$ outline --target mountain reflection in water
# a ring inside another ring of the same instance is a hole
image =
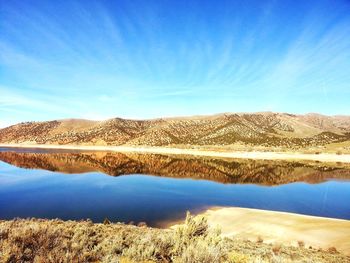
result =
[[[115,222],[145,222],[151,226],[163,226],[165,222],[184,219],[186,211],[198,213],[214,206],[231,206],[290,212],[310,215],[350,219],[350,205],[345,201],[350,199],[350,170],[347,164],[328,165],[314,162],[294,162],[276,161],[220,159],[189,156],[174,156],[147,154],[100,152],[90,152],[10,149],[0,148],[0,219],[11,219],[15,217],[60,218],[66,220],[77,220],[89,218],[95,222],[102,222],[106,217]]]
[[[95,152],[27,153],[12,151],[13,152],[0,151],[0,160],[10,164],[21,168],[40,169],[65,173],[76,173],[101,172],[113,176],[136,174],[152,175],[164,177],[200,179],[213,181],[221,183],[257,184],[264,185],[275,185],[286,184],[295,182],[318,183],[324,182],[330,179],[346,180],[350,180],[350,168],[339,165],[331,167],[320,163],[310,162],[306,163],[300,162],[291,162],[270,160],[257,160],[208,158],[188,156],[173,156],[154,154],[120,153],[106,152]]]

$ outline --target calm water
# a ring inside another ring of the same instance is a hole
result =
[[[292,166],[288,164],[249,162],[242,163],[235,161],[205,160],[153,155],[128,155],[105,153],[29,152],[9,152],[5,149],[0,149],[0,219],[10,219],[16,217],[30,217],[72,219],[84,219],[89,218],[96,222],[101,222],[106,217],[113,221],[133,222],[146,222],[154,227],[164,221],[183,218],[187,210],[197,213],[211,206],[234,206],[292,212],[311,215],[350,219],[350,173],[345,170],[327,170],[323,168],[318,170],[302,165]],[[280,176],[278,182],[274,182],[276,176]],[[261,180],[269,177],[267,181]]]

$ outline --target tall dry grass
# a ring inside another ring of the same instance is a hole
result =
[[[301,247],[279,247],[278,253],[274,253],[274,246],[262,243],[231,239],[221,237],[219,230],[210,228],[206,219],[201,216],[193,217],[188,213],[185,222],[174,229],[155,229],[144,226],[140,227],[117,223],[95,224],[90,221],[73,221],[30,219],[19,219],[8,221],[0,221],[0,262],[34,262],[38,263],[51,262],[122,262],[126,263],[137,262],[170,262],[199,263],[226,262],[231,263],[259,262],[350,262],[350,258],[336,252],[318,251],[314,249],[308,249]]]

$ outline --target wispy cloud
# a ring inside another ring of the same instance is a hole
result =
[[[306,3],[291,1],[258,1],[250,3],[226,1],[219,3],[196,1],[185,4],[181,2],[138,2],[122,1],[88,2],[78,1],[59,4],[52,2],[35,2],[12,1],[3,3],[0,42],[0,120],[4,123],[25,120],[36,120],[69,117],[86,117],[101,119],[113,116],[130,117],[158,117],[162,115],[199,114],[223,111],[248,111],[272,109],[279,111],[318,111],[326,113],[348,113],[350,109],[343,94],[349,95],[350,76],[347,71],[350,66],[350,6],[344,1],[333,3],[326,1],[313,1]],[[325,108],[322,104],[326,99],[329,107]]]

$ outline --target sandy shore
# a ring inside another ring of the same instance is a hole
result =
[[[305,160],[325,162],[335,162],[350,163],[350,154],[339,155],[330,153],[314,154],[309,154],[294,152],[260,152],[254,151],[250,152],[236,151],[217,151],[197,149],[186,149],[163,147],[155,147],[147,146],[143,147],[123,146],[92,146],[70,145],[57,145],[11,144],[0,144],[0,147],[32,148],[51,149],[56,149],[100,151],[127,152],[145,153],[164,154],[189,155],[213,157],[246,159],[287,160]]]
[[[220,226],[223,235],[230,237],[234,236],[237,238],[247,239],[255,241],[260,237],[267,243],[278,243],[286,245],[298,246],[298,241],[303,241],[307,247],[311,246],[326,249],[334,247],[341,252],[350,255],[350,220],[343,220],[310,216],[281,212],[231,207],[229,208],[213,208],[205,212],[204,215],[207,216],[210,226]]]

